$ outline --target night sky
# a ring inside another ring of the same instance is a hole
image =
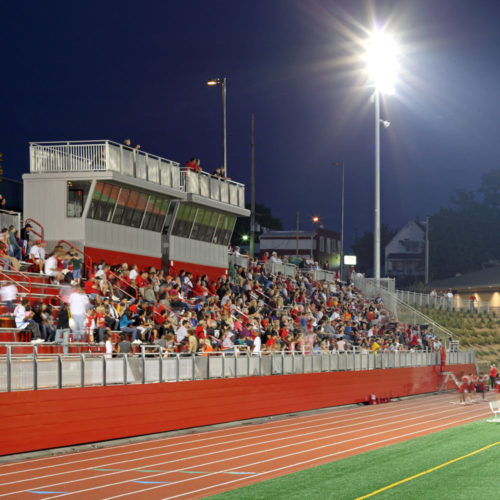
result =
[[[500,3],[491,0],[331,1],[292,0],[116,1],[55,2],[2,1],[0,38],[2,55],[0,150],[4,155],[4,176],[18,178],[29,169],[28,141],[106,139],[120,142],[128,136],[144,150],[183,163],[193,156],[201,158],[202,167],[210,172],[222,164],[222,112],[220,89],[206,86],[208,77],[227,77],[228,147],[228,173],[234,180],[245,183],[250,201],[250,114],[255,112],[257,201],[268,205],[288,230],[294,227],[297,209],[304,229],[310,229],[312,215],[319,215],[327,228],[340,230],[340,171],[330,164],[343,160],[346,166],[346,243],[373,226],[373,181],[374,119],[370,88],[360,60],[361,42],[375,25],[384,26],[400,40],[402,73],[395,94],[384,98],[382,115],[392,126],[382,130],[381,177],[382,192],[381,221],[396,229],[414,217],[437,211],[458,188],[476,189],[482,173],[500,165],[500,32],[499,25]]]

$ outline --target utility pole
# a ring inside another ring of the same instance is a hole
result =
[[[425,245],[425,284],[427,285],[429,282],[429,224],[430,218],[428,214],[426,217]]]
[[[296,214],[296,256],[298,259],[299,251],[299,221],[300,223],[299,216],[299,211],[297,211]]]
[[[250,255],[253,259],[254,255],[255,235],[255,124],[254,113],[252,113],[251,118],[251,201],[250,240]]]

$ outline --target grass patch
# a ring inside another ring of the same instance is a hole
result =
[[[479,421],[359,455],[266,481],[211,497],[218,500],[285,499],[352,499],[365,495],[496,442],[500,441],[500,424]],[[500,444],[486,450],[394,487],[370,498],[419,499],[451,499],[456,500],[478,498],[483,500],[498,499],[498,465],[500,461]]]

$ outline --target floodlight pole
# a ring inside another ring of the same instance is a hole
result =
[[[341,240],[340,245],[341,243],[340,254],[340,278],[343,282],[344,274],[343,270],[344,268],[344,161],[340,162],[334,162],[333,166],[341,166]]]
[[[374,93],[375,115],[375,172],[374,205],[374,276],[377,286],[379,285],[380,277],[380,206],[380,94],[379,89],[376,88]]]
[[[254,112],[251,115],[251,219],[250,224],[251,228],[250,237],[250,255],[253,259],[254,255],[255,235],[255,121]]]
[[[226,110],[226,76],[222,80],[222,90],[223,112],[223,156],[224,174],[227,178],[227,133]]]

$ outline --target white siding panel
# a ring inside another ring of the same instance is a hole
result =
[[[279,238],[281,239],[263,238],[261,236],[260,243],[260,247],[261,251],[266,250],[282,250],[293,250],[295,253],[296,245],[296,239],[289,239]],[[314,247],[314,240],[308,239],[299,239],[299,250],[307,250],[312,251]]]
[[[82,241],[84,238],[84,222],[83,218],[70,218],[66,217],[66,201],[67,179],[50,179],[44,178],[38,179],[34,176],[24,177],[24,218],[32,218],[41,224],[44,229],[44,238],[50,242],[56,242],[61,239],[72,241]],[[50,203],[46,202],[50,199]]]
[[[85,244],[92,247],[156,257],[161,257],[161,233],[134,228],[126,226],[88,219],[86,222],[86,227]]]
[[[216,267],[228,267],[228,256],[227,247],[222,245],[217,245],[205,242],[187,239],[182,237],[170,236],[169,253],[169,259],[172,260]]]

